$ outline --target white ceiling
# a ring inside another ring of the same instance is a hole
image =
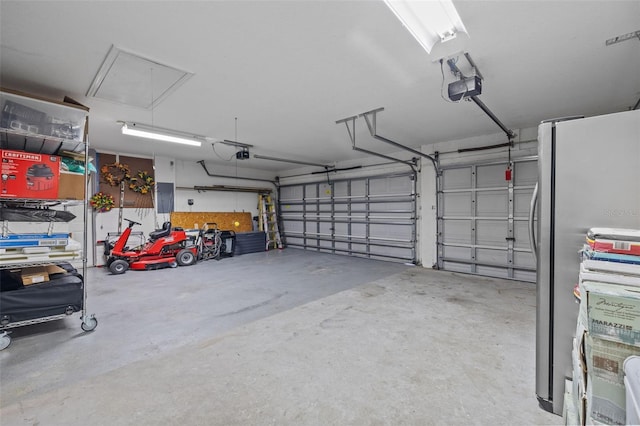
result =
[[[133,121],[256,145],[252,153],[326,163],[362,156],[353,150],[344,125],[336,125],[334,121],[380,107],[386,108],[378,117],[378,134],[413,147],[501,131],[473,102],[449,103],[441,98],[442,76],[436,53],[426,54],[381,1],[5,1],[0,1],[0,84],[5,87],[61,99],[65,94],[90,107],[90,143],[95,148],[103,151],[166,156],[188,160],[219,161],[209,143],[198,149],[120,135],[117,120]],[[640,99],[640,40],[631,40],[605,48],[605,39],[640,29],[640,1],[454,1],[470,35],[466,46],[484,76],[482,100],[509,129],[534,126],[542,119],[579,114],[588,116],[627,110]],[[84,97],[111,45],[192,73],[193,77],[150,111]],[[361,118],[357,123],[357,145],[382,152],[395,151],[392,147],[371,139]],[[240,166],[277,170],[297,166],[251,158]],[[232,156],[234,148],[215,145],[221,156]],[[444,70],[448,82],[454,78]]]

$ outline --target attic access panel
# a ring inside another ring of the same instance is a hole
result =
[[[112,46],[86,94],[90,97],[94,97],[131,106],[148,109],[155,107],[170,94],[190,78],[193,74],[137,55]]]

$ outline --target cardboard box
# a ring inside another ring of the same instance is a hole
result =
[[[587,369],[587,392],[586,399],[587,417],[591,419],[592,423],[600,422],[606,424],[626,424],[626,391],[624,381],[624,362],[629,356],[640,355],[640,348],[613,341],[606,340],[591,336],[587,334],[584,340]]]
[[[572,381],[571,383],[572,387],[571,393],[576,410],[578,422],[574,423],[566,423],[569,424],[577,424],[584,425],[586,421],[586,375],[586,370],[585,365],[579,352],[578,353],[575,348],[572,351],[573,370]]]
[[[586,313],[588,331],[591,336],[635,346],[640,346],[640,288],[636,287],[587,281],[580,283],[582,300],[580,316],[584,317]]]
[[[588,377],[591,379],[595,377],[624,387],[624,371],[623,366],[624,362],[628,357],[640,355],[640,347],[627,345],[619,342],[610,341],[587,335],[585,341],[585,347]]]
[[[59,157],[52,155],[22,152],[23,151],[0,150],[0,198],[47,199],[57,199],[60,170],[60,161]]]
[[[19,270],[14,270],[10,272],[12,275],[21,281],[24,286],[28,285],[40,283],[44,282],[49,281],[49,275],[57,273],[63,273],[66,271],[64,269],[54,265],[49,265],[45,266],[23,268]]]
[[[587,419],[586,424],[626,425],[626,396],[624,384],[623,386],[595,377],[589,379],[587,385]]]
[[[85,179],[83,174],[72,173],[61,171],[60,174],[59,179],[58,198],[65,200],[83,200],[85,195],[84,189]]]

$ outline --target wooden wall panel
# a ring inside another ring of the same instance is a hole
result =
[[[104,180],[100,168],[105,165],[116,163],[116,155],[101,153],[99,155],[98,173],[99,183],[99,190],[104,193],[111,194],[114,198],[116,204],[114,208],[119,207],[120,201],[120,186],[112,186]],[[124,208],[153,208],[153,202],[152,193],[144,194],[133,191],[125,184],[124,193]],[[119,163],[127,165],[133,177],[139,171],[143,171],[154,178],[153,160],[142,158],[119,156]]]
[[[251,213],[247,212],[173,212],[169,215],[173,227],[181,227],[185,229],[190,229],[201,228],[204,223],[213,222],[218,224],[218,229],[223,230],[232,230],[236,232],[249,232],[253,230],[253,223]]]

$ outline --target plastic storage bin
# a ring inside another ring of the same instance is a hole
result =
[[[640,400],[640,356],[630,356],[624,362],[623,367],[625,375],[624,380],[626,396],[625,400],[626,404],[626,425],[640,425],[640,410],[639,406]]]

